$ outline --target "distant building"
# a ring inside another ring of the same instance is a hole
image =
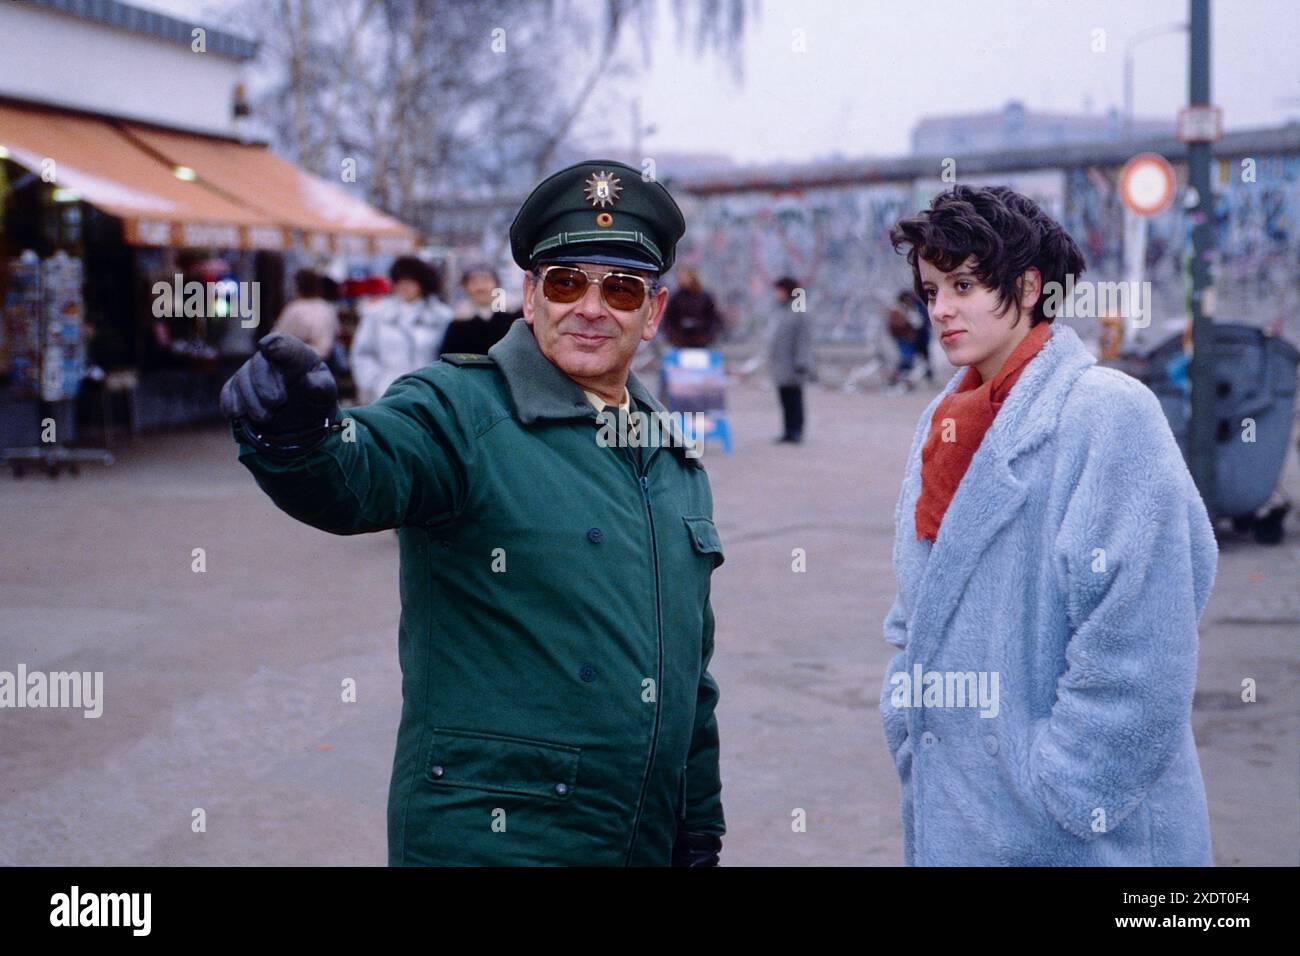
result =
[[[1125,138],[1124,117],[1114,108],[1102,115],[1039,112],[1028,110],[1020,101],[1010,101],[999,111],[931,117],[922,120],[912,129],[911,154],[929,156],[980,153],[1084,143],[1120,142]],[[1134,119],[1131,134],[1134,139],[1174,135],[1176,122],[1169,120]]]
[[[0,97],[153,123],[171,128],[225,136],[239,136],[242,110],[240,100],[244,66],[256,55],[258,44],[242,37],[113,0],[28,0],[0,4]]]

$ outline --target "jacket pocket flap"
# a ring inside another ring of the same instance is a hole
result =
[[[703,554],[710,554],[715,555],[714,568],[721,565],[725,559],[720,540],[714,521],[710,518],[701,516],[684,516],[683,520],[690,534],[692,543],[696,551]]]
[[[567,800],[575,789],[581,749],[554,743],[480,732],[445,729],[434,729],[426,775],[435,785],[469,788],[542,797],[557,800]]]

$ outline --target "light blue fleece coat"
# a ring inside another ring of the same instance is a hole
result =
[[[889,666],[880,697],[884,733],[901,778],[905,862],[910,865],[1211,865],[1211,843],[1204,787],[1189,716],[1195,687],[1199,621],[1214,582],[1218,551],[1211,523],[1155,396],[1138,380],[1098,365],[1071,328],[1059,324],[1011,390],[961,481],[934,543],[916,540],[914,511],[921,488],[921,449],[937,403],[961,381],[962,368],[923,413],[915,434],[895,518],[894,563],[899,592],[883,626],[887,642],[901,649]]]

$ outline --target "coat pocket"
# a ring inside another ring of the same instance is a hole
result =
[[[425,778],[436,787],[464,788],[537,797],[555,801],[569,801],[577,786],[581,748],[542,741],[474,731],[435,728],[432,735]]]
[[[683,516],[683,520],[687,528],[693,548],[699,554],[712,557],[714,569],[720,566],[725,560],[720,539],[714,522],[711,518],[703,516]]]

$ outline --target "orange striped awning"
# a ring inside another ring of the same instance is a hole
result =
[[[105,212],[123,219],[125,241],[136,246],[205,247],[282,250],[297,246],[312,253],[366,254],[412,252],[419,241],[416,231],[367,204],[342,184],[330,183],[257,146],[199,134],[157,129],[129,122],[62,111],[47,107],[0,101],[0,144],[14,161]]]
[[[415,231],[363,201],[344,183],[333,184],[259,147],[123,123],[124,132],[168,163],[192,167],[201,182],[299,233],[301,243],[308,251],[327,253],[400,253],[414,250],[418,238]]]
[[[122,132],[103,119],[38,107],[0,103],[0,142],[11,158],[57,188],[69,189],[86,202],[123,220],[125,240],[132,245],[152,246],[287,249],[291,235],[269,215],[222,197],[198,183],[178,178],[170,168],[142,151]]]

